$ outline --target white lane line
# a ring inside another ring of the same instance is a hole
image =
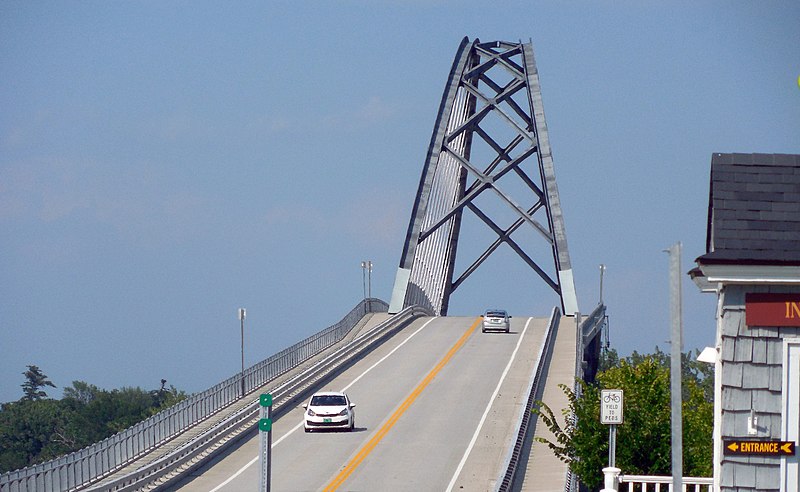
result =
[[[427,325],[437,318],[431,318],[418,329],[392,350],[386,355],[366,370],[360,375],[351,382],[351,383],[341,390],[342,392],[346,391],[373,369],[383,362],[393,354],[404,345],[413,337],[418,333],[424,329]]]
[[[516,357],[518,351],[521,345],[522,341],[533,318],[529,318],[526,324],[514,350],[507,364],[493,393],[490,398],[483,414],[468,446],[445,492],[451,492],[475,444],[493,403],[499,393],[501,386],[509,371]]]
[[[437,318],[432,318],[422,325],[421,327],[411,334],[386,355],[362,373],[343,389],[340,391],[344,392],[352,386],[372,370],[388,358],[404,345],[412,338],[426,327],[426,326]],[[250,461],[218,486],[210,490],[210,492],[217,492],[244,472],[248,468],[260,460],[258,455]],[[272,444],[272,449],[304,425],[302,421],[294,427],[279,439]]]
[[[210,492],[217,492],[241,474],[248,468],[252,465],[259,460],[259,456],[257,456],[249,462],[235,473],[219,485],[211,490]]]

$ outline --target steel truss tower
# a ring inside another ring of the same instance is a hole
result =
[[[439,315],[447,315],[450,295],[504,242],[560,297],[563,313],[570,314],[579,312],[541,96],[537,69],[531,43],[482,42],[464,37],[459,47],[449,75],[436,120],[421,178],[392,295],[389,311],[393,313],[413,304],[425,305]],[[458,277],[454,278],[457,245],[465,209],[474,214],[498,237]],[[522,227],[533,228],[543,240],[542,246],[551,248],[555,269],[537,264],[511,236]],[[476,201],[482,193],[494,193],[502,204],[511,210],[515,219],[511,225],[503,228]],[[524,207],[501,188],[511,175],[518,175],[531,205]],[[483,155],[478,157],[474,144],[480,144]]]

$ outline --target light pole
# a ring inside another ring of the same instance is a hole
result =
[[[372,299],[371,292],[371,275],[372,267],[373,265],[371,261],[367,261],[368,283],[368,299]]]
[[[601,306],[603,303],[603,284],[604,272],[606,268],[605,264],[601,264],[600,267],[600,301],[599,299]]]
[[[243,398],[245,394],[244,364],[244,321],[246,317],[246,310],[243,308],[238,308],[238,317],[240,321],[241,333],[241,392]]]
[[[361,262],[362,272],[362,280],[364,292],[364,297],[365,301],[371,297],[371,273],[373,264],[372,264],[371,260],[366,260]]]
[[[366,262],[362,260],[361,264],[362,272],[362,280],[363,294],[363,298],[365,301],[367,296],[366,291]]]

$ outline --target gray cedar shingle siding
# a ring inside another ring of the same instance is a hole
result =
[[[733,360],[736,362],[745,361],[751,361],[752,359],[753,352],[752,348],[753,340],[750,338],[743,337],[735,340],[734,345],[735,349],[734,352],[734,356]]]
[[[767,364],[767,345],[766,340],[760,339],[752,339],[752,362],[762,364]]]
[[[779,439],[781,430],[782,335],[788,334],[774,329],[749,327],[745,324],[744,293],[756,290],[772,290],[743,285],[728,285],[723,293],[722,348],[721,354],[722,364],[722,439]],[[780,457],[745,456],[739,457],[723,456],[721,486],[724,491],[777,491],[779,486]],[[748,435],[748,421],[751,411],[755,412],[759,433],[755,436]],[[779,353],[778,360],[769,360]],[[775,290],[790,290],[784,287]]]
[[[727,285],[722,294],[723,305],[721,325],[722,395],[722,439],[781,439],[782,409],[783,344],[785,338],[800,338],[800,328],[786,327],[752,327],[746,325],[744,303],[746,292],[772,292],[777,293],[800,292],[800,286],[773,286]],[[779,491],[781,458],[765,456],[723,456],[721,486],[724,492],[737,491]],[[755,412],[759,433],[755,436],[748,435],[748,420],[751,410]]]
[[[765,490],[767,489],[778,490],[780,487],[780,472],[774,468],[776,467],[758,467],[756,470],[756,481],[757,489]],[[774,457],[772,460],[775,461]]]

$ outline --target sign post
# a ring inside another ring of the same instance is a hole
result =
[[[624,407],[623,396],[623,390],[619,389],[605,389],[601,391],[601,424],[609,425],[609,467],[615,467],[616,428],[620,424],[624,423],[623,412]]]
[[[259,422],[260,440],[260,459],[261,463],[260,484],[259,491],[264,492],[269,492],[271,487],[271,455],[272,433],[272,424],[271,415],[273,399],[270,393],[260,395],[260,418]]]

